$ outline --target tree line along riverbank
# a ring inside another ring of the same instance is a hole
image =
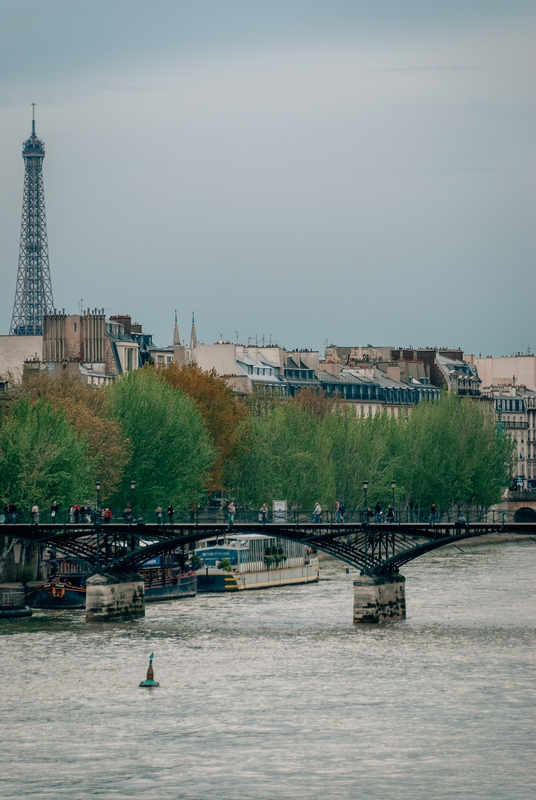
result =
[[[286,499],[289,508],[312,508],[316,502],[330,509],[338,498],[350,509],[363,506],[363,480],[369,481],[368,502],[386,505],[393,500],[391,482],[396,481],[395,503],[400,506],[454,506],[458,504],[487,507],[499,501],[508,484],[513,466],[513,441],[498,428],[492,412],[475,400],[445,394],[438,403],[420,403],[408,417],[391,418],[385,414],[362,418],[357,415],[355,406],[305,388],[295,398],[279,398],[267,392],[257,392],[249,398],[235,397],[222,378],[194,367],[172,367],[166,371],[148,367],[123,376],[110,387],[92,388],[71,377],[30,376],[4,393],[0,405],[0,501],[28,510],[35,504],[47,510],[55,500],[62,509],[95,497],[95,481],[101,482],[100,502],[119,509],[131,501],[131,481],[136,481],[136,503],[141,509],[172,505],[178,509],[203,505],[214,489],[242,504],[244,508],[256,508],[275,499]]]

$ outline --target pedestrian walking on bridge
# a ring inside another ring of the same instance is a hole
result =
[[[228,516],[228,530],[231,530],[233,526],[236,512],[236,507],[232,499],[227,506]]]
[[[336,499],[335,506],[335,518],[337,523],[342,523],[342,518],[340,512],[340,502]]]
[[[375,507],[375,511],[374,520],[375,523],[381,523],[382,519],[382,511],[380,502],[378,501]]]
[[[321,524],[322,522],[322,518],[321,516],[322,512],[322,508],[318,502],[315,505],[313,513],[313,522],[316,524]]]
[[[344,501],[336,501],[335,507],[335,511],[336,521],[341,525],[344,521],[344,516],[346,508]]]

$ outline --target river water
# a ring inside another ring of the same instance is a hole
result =
[[[319,584],[229,595],[212,595],[148,606],[144,621],[87,627],[82,612],[35,612],[31,619],[0,623],[1,662],[0,798],[123,798],[251,800],[338,798],[527,800],[536,797],[533,750],[535,727],[535,604],[536,544],[530,538],[511,542],[449,548],[432,553],[405,567],[408,621],[373,628],[352,625],[353,577],[340,562],[323,560]],[[158,690],[139,689],[152,650]]]

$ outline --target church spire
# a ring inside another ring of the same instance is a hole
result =
[[[177,316],[177,312],[175,309],[175,322],[174,326],[173,343],[174,346],[180,346],[181,343],[179,333]]]
[[[196,333],[195,324],[194,312],[192,312],[192,323],[190,341],[190,350],[196,349],[197,345],[197,337]]]

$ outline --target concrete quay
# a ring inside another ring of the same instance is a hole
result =
[[[6,619],[24,617],[32,615],[32,610],[26,603],[25,589],[23,583],[4,583],[0,585],[0,619]]]

